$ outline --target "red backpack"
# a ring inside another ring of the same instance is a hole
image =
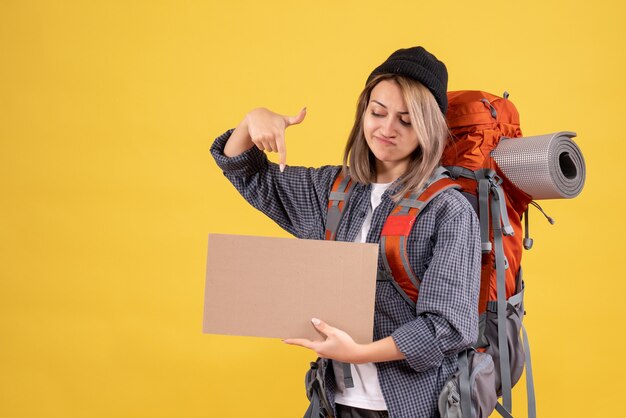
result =
[[[511,389],[520,378],[525,364],[528,396],[528,415],[532,418],[536,415],[530,356],[526,333],[522,325],[522,319],[525,313],[523,305],[524,284],[522,278],[521,260],[523,247],[530,248],[530,239],[523,240],[522,217],[533,199],[510,182],[492,158],[491,153],[498,145],[502,138],[522,138],[518,112],[506,93],[501,97],[479,91],[459,91],[448,93],[449,106],[447,116],[451,137],[442,157],[442,165],[446,167],[461,187],[461,191],[475,203],[480,222],[482,249],[481,289],[479,303],[480,327],[476,348],[485,351],[493,357],[496,368],[496,387],[498,394],[502,396],[502,404],[495,407],[502,416],[510,416],[512,406]],[[524,339],[520,339],[520,330],[524,335]]]

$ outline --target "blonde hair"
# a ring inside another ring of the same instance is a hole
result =
[[[343,161],[343,174],[348,175],[359,183],[368,184],[375,182],[376,178],[376,158],[367,145],[363,130],[363,120],[370,98],[371,92],[378,83],[383,80],[392,80],[397,83],[401,90],[411,119],[411,125],[416,132],[419,144],[413,154],[407,170],[401,177],[402,186],[393,198],[396,202],[409,192],[417,192],[423,187],[435,169],[439,164],[449,133],[446,120],[430,90],[416,80],[393,74],[383,74],[375,77],[367,83],[358,100],[355,121],[346,145]]]

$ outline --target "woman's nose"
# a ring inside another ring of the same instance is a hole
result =
[[[385,136],[388,137],[391,137],[395,135],[395,122],[393,118],[389,116],[382,121],[381,129],[381,133]]]

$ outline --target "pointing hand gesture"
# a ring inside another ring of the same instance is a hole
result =
[[[290,126],[301,123],[304,119],[306,115],[306,108],[303,108],[296,116],[288,116],[275,113],[265,108],[259,108],[253,110],[246,115],[244,122],[247,126],[250,138],[254,145],[261,150],[272,152],[278,152],[280,157],[280,168],[282,173],[286,164],[285,129]]]

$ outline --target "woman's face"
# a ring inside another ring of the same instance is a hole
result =
[[[399,176],[405,172],[411,159],[412,154],[418,146],[418,139],[417,134],[411,125],[411,119],[399,85],[394,80],[383,80],[375,86],[371,93],[370,98],[363,121],[363,129],[366,142],[377,160],[377,171],[381,174],[379,170],[392,171]]]

